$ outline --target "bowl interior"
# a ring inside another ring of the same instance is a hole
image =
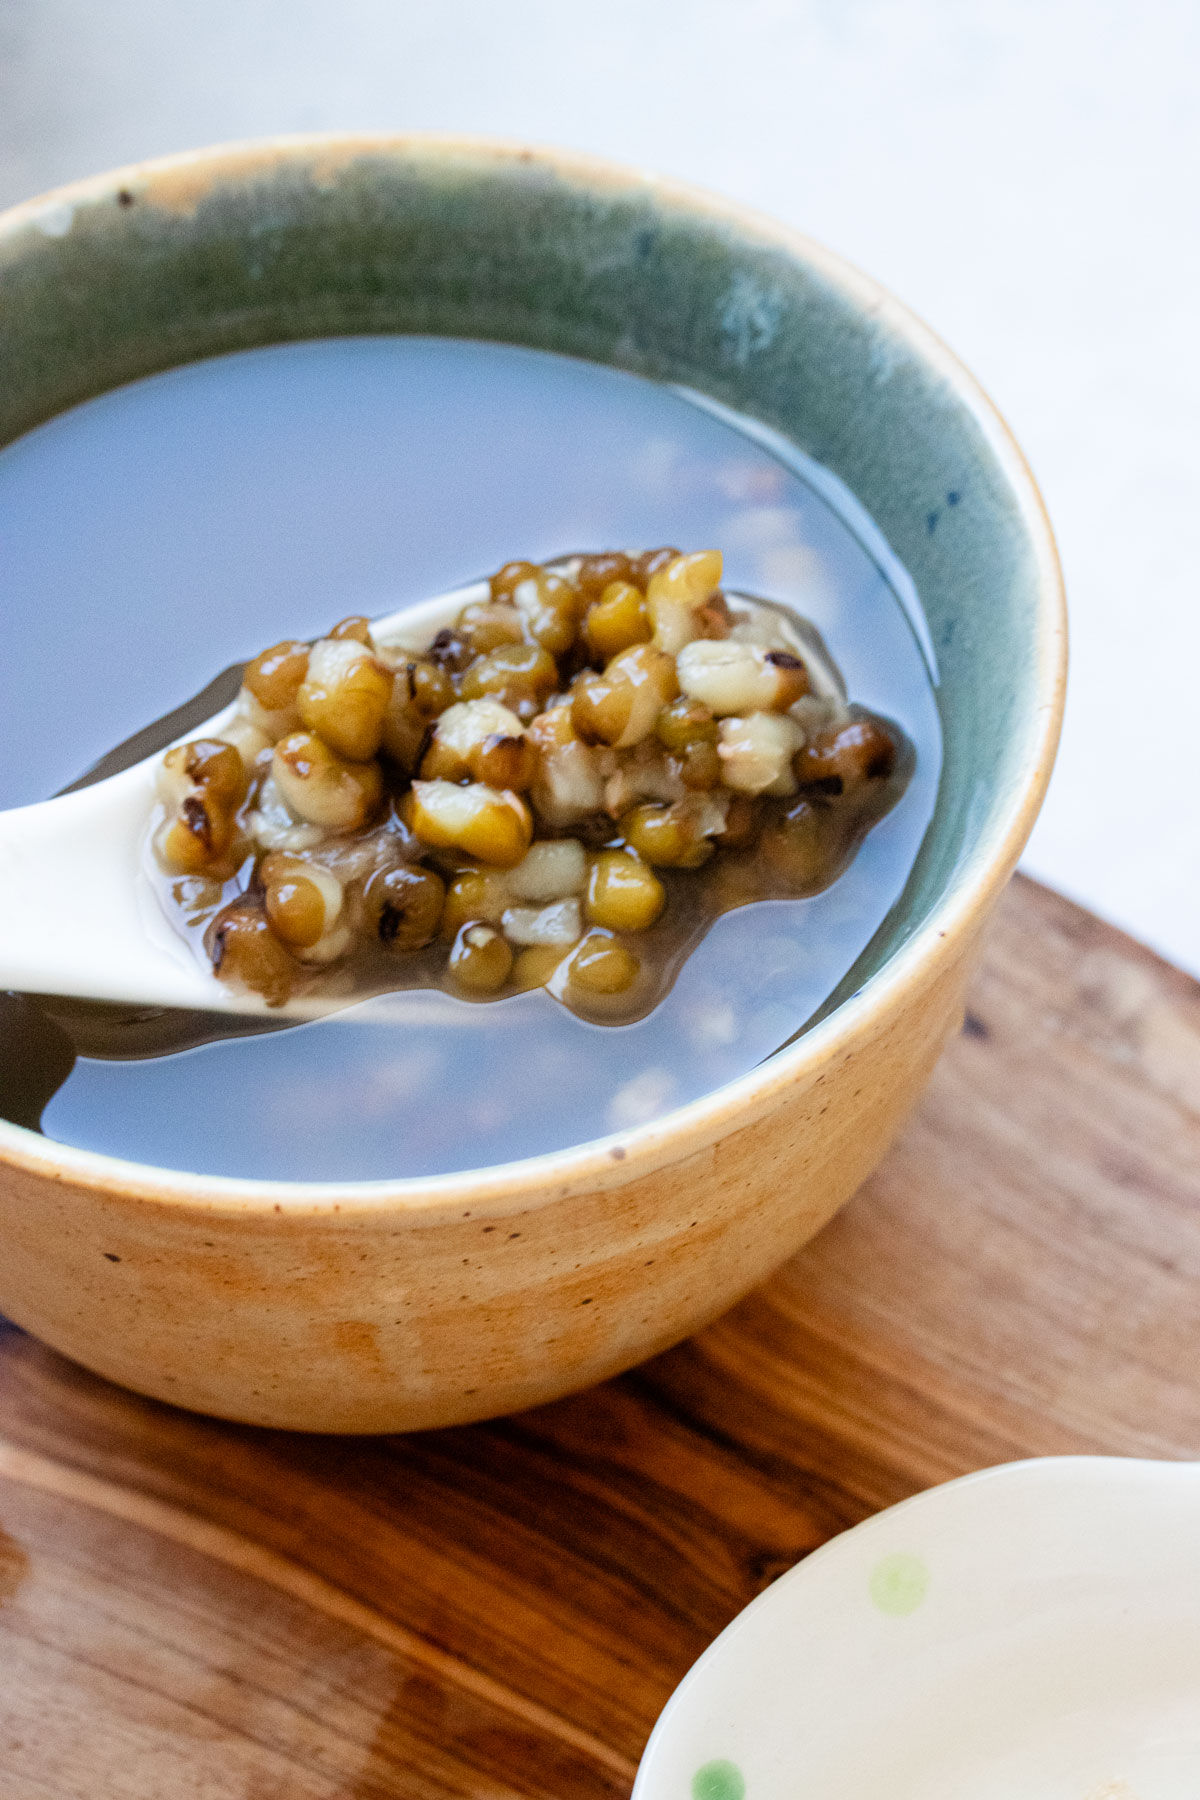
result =
[[[0,444],[102,390],[158,370],[238,348],[332,334],[425,333],[487,339],[557,351],[686,385],[777,430],[840,477],[868,510],[917,585],[936,659],[945,761],[936,813],[908,888],[835,1000],[875,972],[976,857],[1003,839],[1030,788],[1059,677],[1054,556],[1032,485],[1001,426],[936,340],[869,282],[803,240],[694,196],[590,163],[466,143],[315,141],[186,157],[105,177],[17,209],[1,220]]]
[[[635,1800],[828,1800],[1155,1800],[1186,1800],[1200,1785],[1200,1539],[1196,1525],[1200,1467],[1098,1458],[1056,1458],[995,1469],[919,1496],[843,1535],[776,1584],[730,1626],[681,1685],[657,1725],[634,1788]]]

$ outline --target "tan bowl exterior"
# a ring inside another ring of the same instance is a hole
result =
[[[174,1174],[67,1149],[0,1121],[0,1307],[17,1323],[86,1366],[124,1385],[190,1408],[258,1424],[332,1432],[381,1432],[447,1425],[532,1406],[607,1377],[672,1344],[720,1314],[817,1232],[876,1166],[959,1021],[973,947],[1030,830],[1051,769],[1061,716],[1065,653],[1060,580],[1050,531],[1021,455],[973,381],[928,333],[923,350],[980,420],[1019,500],[1035,559],[1041,618],[1031,673],[1044,702],[1021,788],[1009,797],[1003,820],[929,919],[866,987],[790,1048],[720,1092],[610,1143],[465,1176],[386,1184],[289,1186]],[[846,281],[845,266],[801,237],[770,228]],[[154,178],[154,167],[107,177],[105,185]],[[875,306],[897,305],[865,281]]]
[[[955,953],[921,986],[865,1019],[863,1030],[757,1105],[729,1108],[699,1140],[602,1163],[574,1181],[557,1180],[553,1168],[506,1193],[480,1199],[467,1178],[440,1204],[301,1202],[211,1207],[200,1197],[155,1205],[137,1193],[10,1167],[0,1189],[1,1292],[17,1321],[88,1367],[124,1385],[200,1410],[270,1425],[343,1432],[383,1432],[449,1424],[533,1406],[611,1375],[679,1340],[724,1311],[820,1229],[877,1164],[960,1020],[966,958]]]

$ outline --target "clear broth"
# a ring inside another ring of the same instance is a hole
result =
[[[571,549],[670,542],[725,551],[727,585],[793,605],[821,629],[857,702],[898,722],[916,751],[906,793],[832,888],[806,899],[760,902],[722,916],[682,966],[671,992],[649,1016],[623,1027],[588,1025],[540,991],[481,1006],[433,990],[387,994],[310,1025],[211,1042],[175,1054],[117,1060],[82,1054],[42,1110],[41,1127],[51,1139],[144,1162],[214,1174],[288,1180],[364,1180],[454,1172],[563,1148],[650,1120],[745,1073],[801,1029],[842,981],[901,894],[934,807],[941,756],[937,706],[911,585],[853,499],[791,446],[678,390],[547,353],[449,340],[372,338],[320,341],[236,354],[148,378],[66,413],[0,453],[0,574],[21,652],[0,664],[0,805],[22,804],[61,789],[119,740],[205,686],[216,669],[280,637],[315,635],[344,613],[378,614],[474,578],[516,555],[542,560]],[[28,1109],[6,1099],[0,1054],[0,1110],[29,1124]]]

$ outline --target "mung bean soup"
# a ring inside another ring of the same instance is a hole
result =
[[[151,378],[76,409],[0,453],[0,502],[20,605],[33,617],[41,593],[86,658],[94,610],[128,639],[99,697],[80,682],[42,772],[23,771],[45,793],[109,740],[139,725],[240,650],[247,663],[234,729],[167,754],[149,864],[168,914],[221,979],[276,1001],[337,1003],[335,1013],[262,1035],[231,1033],[171,1054],[145,1056],[145,1032],[75,1028],[80,1057],[41,1115],[49,1136],[172,1167],[284,1179],[368,1178],[450,1171],[557,1148],[646,1120],[743,1072],[795,1033],[842,983],[904,886],[933,805],[940,749],[928,659],[909,583],[852,499],[796,450],[690,395],[568,359],[462,342],[338,339],[236,355]],[[431,643],[401,652],[371,640],[369,618],[491,565],[490,589]],[[77,747],[75,768],[52,765],[66,735]],[[146,636],[161,640],[161,660],[137,657]]]

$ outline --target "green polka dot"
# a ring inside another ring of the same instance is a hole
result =
[[[718,1759],[705,1764],[694,1774],[691,1786],[692,1800],[744,1800],[746,1786],[744,1778],[738,1766],[728,1760]]]
[[[880,1560],[870,1573],[869,1589],[872,1600],[880,1611],[891,1616],[902,1617],[913,1613],[923,1601],[929,1584],[929,1572],[923,1561],[913,1553],[895,1552]]]

